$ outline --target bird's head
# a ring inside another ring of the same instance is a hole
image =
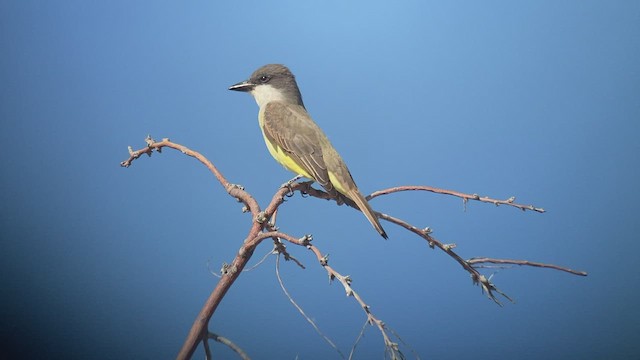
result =
[[[286,66],[279,64],[269,64],[261,67],[252,73],[249,79],[230,86],[229,90],[248,92],[253,96],[260,107],[261,107],[272,101],[278,101],[303,106],[302,98],[294,76]]]

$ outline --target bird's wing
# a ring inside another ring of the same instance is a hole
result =
[[[387,235],[381,225],[377,217],[365,198],[359,191],[348,169],[339,155],[331,145],[321,129],[316,125],[302,106],[270,101],[265,107],[263,115],[263,132],[268,141],[273,145],[281,149],[302,169],[324,188],[330,195],[334,196],[339,204],[343,202],[360,209],[379,233],[386,239]],[[330,171],[337,184],[332,183],[329,175]],[[326,160],[324,154],[329,154]],[[323,153],[323,144],[325,148]]]
[[[313,121],[302,106],[270,101],[265,107],[263,118],[263,131],[266,138],[273,144],[281,148],[294,162],[308,173],[319,184],[332,195],[336,195],[336,191],[330,181],[320,142],[318,136],[322,131]]]

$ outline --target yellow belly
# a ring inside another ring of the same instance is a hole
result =
[[[263,132],[263,136],[267,147],[270,153],[276,161],[280,163],[283,167],[297,175],[301,175],[312,180],[314,178],[304,169],[295,162],[294,159],[289,156],[281,147],[274,143],[270,142]]]
[[[332,171],[328,171],[329,178],[332,185],[342,194],[348,197],[347,193],[347,189],[343,186],[342,181],[341,181],[336,177]]]

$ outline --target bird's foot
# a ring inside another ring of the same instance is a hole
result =
[[[292,185],[298,180],[304,177],[302,176],[304,175],[298,175],[296,176],[290,180],[286,182],[281,185],[281,188],[287,188],[291,189]]]
[[[281,185],[281,188],[285,188],[289,191],[285,194],[285,196],[290,197],[294,195],[292,186],[298,180],[304,176],[301,175],[297,175],[297,176],[286,182]]]

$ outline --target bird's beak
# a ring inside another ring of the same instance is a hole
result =
[[[228,88],[228,90],[238,91],[247,92],[251,91],[256,86],[248,80],[246,80],[233,85]]]

